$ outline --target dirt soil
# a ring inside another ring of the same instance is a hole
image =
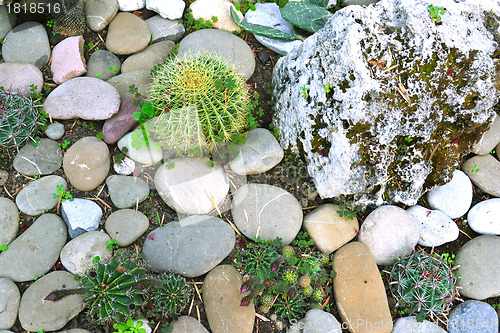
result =
[[[265,183],[281,187],[293,194],[298,199],[306,213],[322,203],[331,202],[320,198],[317,193],[303,163],[287,152],[281,163],[267,173],[247,177],[247,183]],[[251,90],[259,93],[259,105],[256,109],[262,108],[264,112],[263,116],[255,115],[261,127],[268,128],[272,120],[271,94],[270,85],[273,66],[279,58],[277,54],[265,48],[250,35],[244,35],[243,38],[255,53],[256,59],[256,67],[253,76],[248,80]],[[138,210],[144,213],[150,220],[150,226],[147,232],[131,246],[130,250],[139,253],[147,234],[160,225],[174,220],[178,215],[165,204],[154,189],[153,180],[157,165],[140,168],[138,175],[150,185],[151,192],[148,198],[138,206]],[[4,186],[0,188],[2,195],[14,199],[17,193],[34,179],[15,172],[12,165],[16,150],[11,148],[0,153],[0,169],[8,172],[9,176]],[[58,142],[68,141],[72,144],[81,138],[87,136],[94,136],[102,130],[103,121],[85,121],[75,120],[63,122],[67,132]],[[104,213],[99,230],[104,229],[104,222],[111,213],[117,209],[112,205],[107,188],[104,184],[93,191],[82,192],[75,189],[68,183],[68,188],[74,198],[84,198],[94,200],[102,209]],[[472,237],[478,236],[468,225],[464,225],[457,219],[461,232],[457,241],[435,248],[433,252],[454,254]],[[84,310],[67,324],[63,329],[80,328],[87,329],[92,332],[115,332],[111,326],[102,326],[92,323],[88,314],[88,310]],[[285,333],[289,326],[288,322],[270,321],[260,318],[271,317],[267,315],[255,320],[254,333]],[[106,30],[96,33],[87,28],[84,34],[85,46],[93,43],[94,47],[89,49],[85,47],[85,60],[97,49],[105,50]],[[190,311],[186,310],[182,315],[189,315],[197,319],[208,329],[209,327],[202,301],[195,292]],[[37,218],[21,214],[20,236]],[[395,302],[388,288],[388,278],[384,277],[389,303],[394,320],[400,316],[395,310]],[[32,15],[19,18],[17,25],[29,20],[37,21],[45,25],[48,19],[43,16]],[[490,197],[475,187],[474,204]],[[42,70],[46,82],[55,88],[56,86],[51,79],[49,67],[45,66]],[[51,48],[66,37],[59,34],[53,35],[49,33]],[[155,331],[159,333],[162,324],[173,319],[165,317],[158,321],[152,321]],[[330,297],[328,305],[332,314],[341,322],[332,297]],[[368,208],[357,214],[360,224],[374,208]],[[145,19],[155,15],[152,11],[145,10],[134,13]],[[201,289],[205,275],[189,280]],[[222,264],[233,264],[235,250],[222,262]],[[112,156],[118,155],[119,151],[115,144],[108,146]],[[15,332],[24,332],[18,320],[11,330]],[[231,191],[238,186],[238,179],[229,173],[229,177],[233,182]],[[17,283],[22,294],[31,283]],[[499,304],[500,298],[486,300],[491,304]],[[225,220],[232,220],[229,212],[222,215]],[[59,261],[52,270],[63,269]],[[55,174],[64,177],[62,167]],[[264,64],[260,59],[266,60],[268,54],[269,58]],[[55,209],[48,213],[58,213]],[[440,326],[447,328],[440,322]],[[127,58],[122,56],[121,61]],[[213,215],[218,215],[214,210]]]

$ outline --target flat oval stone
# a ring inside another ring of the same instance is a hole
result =
[[[57,186],[62,185],[65,192],[67,188],[67,184],[65,179],[56,175],[49,175],[51,176],[46,176],[32,182],[20,191],[16,197],[16,204],[20,211],[31,216],[36,216],[56,207],[59,198],[54,198],[54,193],[57,193]]]
[[[137,177],[120,175],[111,175],[106,180],[106,185],[107,185],[111,200],[116,207],[121,209],[134,207],[138,204],[143,202],[149,196],[149,186],[145,181]]]
[[[118,0],[119,5],[119,9],[122,11],[132,11],[139,10],[145,7],[146,1],[147,0]]]
[[[417,316],[411,316],[409,317],[405,317],[397,319],[394,326],[392,333],[448,333],[437,325],[429,321],[425,320],[421,322],[417,321]]]
[[[230,10],[233,8],[239,17],[243,20],[243,16],[240,11],[236,10],[234,6],[231,1],[227,0],[195,0],[190,6],[194,19],[202,18],[209,21],[215,16],[218,20],[212,25],[216,28],[230,32],[234,31],[239,32],[242,31],[232,18]]]
[[[340,217],[337,211],[340,209],[338,205],[330,204],[323,204],[306,215],[303,222],[303,227],[314,240],[316,247],[321,251],[328,254],[331,253],[345,244],[355,237],[359,230],[359,224],[357,218],[350,219],[345,216]]]
[[[240,293],[240,288],[243,282],[241,275],[235,267],[228,265],[220,265],[208,273],[203,282],[203,293],[202,295],[208,321],[211,331],[215,333],[229,332],[248,333],[253,333],[255,310],[253,302],[246,306],[240,306],[241,299],[246,295]]]
[[[114,18],[109,25],[106,40],[106,47],[111,52],[118,55],[126,55],[138,52],[146,48],[150,41],[151,33],[147,24],[139,17],[130,13],[120,12]]]
[[[83,233],[97,230],[102,216],[102,209],[94,202],[87,199],[75,198],[72,200],[67,200],[62,203],[61,208],[62,217],[68,228],[68,232],[71,238],[74,238]]]
[[[396,259],[411,253],[418,242],[420,233],[419,224],[411,215],[404,210],[396,206],[386,205],[376,209],[369,214],[361,226],[359,236],[359,240],[365,244],[369,249],[374,258],[377,265],[392,265]]]
[[[255,69],[255,58],[251,49],[245,41],[229,32],[216,29],[201,29],[185,36],[179,44],[178,51],[178,55],[182,56],[189,53],[206,52],[214,53],[219,55],[235,67],[239,74],[243,75],[247,80],[251,77]]]
[[[117,0],[87,0],[85,8],[86,21],[90,29],[96,32],[102,31],[112,20],[116,15],[118,11],[119,7]]]
[[[235,147],[239,152],[238,156],[230,162],[231,170],[240,175],[256,174],[265,172],[271,169],[281,161],[284,155],[283,150],[276,139],[267,129],[261,128],[256,128],[245,134],[245,143]]]
[[[117,114],[106,120],[103,126],[102,133],[103,131],[103,139],[106,143],[111,144],[115,143],[125,135],[133,126],[138,124],[136,120],[133,117],[133,113],[142,109],[140,106],[135,106],[133,102],[137,99],[127,99],[122,102],[119,110]]]
[[[60,139],[65,133],[65,128],[63,124],[61,123],[53,123],[49,125],[48,125],[46,131],[45,129],[45,133],[49,139],[56,140]]]
[[[193,158],[176,158],[169,163],[165,163],[157,169],[154,179],[154,183],[159,195],[165,202],[169,206],[179,213],[186,214],[206,214],[214,209],[214,203],[219,205],[226,196],[229,190],[229,182],[226,175],[221,167],[217,166],[210,167],[205,160]]]
[[[192,215],[177,222],[173,221],[150,232],[147,237],[143,247],[144,259],[150,269],[156,272],[172,271],[187,277],[196,277],[204,274],[220,263],[233,249],[235,242],[235,233],[229,224],[218,218],[205,215]]]
[[[375,260],[367,246],[360,242],[356,241],[347,244],[336,251],[333,257],[333,264],[332,269],[336,271],[336,275],[333,279],[333,293],[336,303],[338,311],[342,320],[348,324],[349,331],[362,333],[375,332],[372,327],[377,327],[376,333],[391,333],[393,326],[392,319],[383,282]]]
[[[278,187],[266,184],[245,184],[238,189],[233,195],[232,210],[232,215],[236,226],[244,235],[251,239],[259,237],[265,240],[273,240],[279,237],[285,245],[290,244],[298,233],[301,227],[303,219],[302,207],[295,197],[283,189]]]
[[[16,284],[7,278],[0,278],[0,309],[3,309],[0,313],[0,330],[5,329],[9,329],[13,327],[16,321],[17,317],[20,298],[20,293],[19,289]]]
[[[452,180],[448,183],[430,190],[427,194],[427,200],[431,208],[441,211],[453,219],[460,217],[468,211],[472,202],[473,192],[472,185],[470,180],[465,173],[459,170],[454,170]]]
[[[116,240],[119,247],[125,247],[130,245],[145,233],[149,226],[149,220],[143,213],[134,209],[121,209],[114,212],[106,219],[105,226],[106,231],[111,238]]]
[[[182,17],[186,3],[182,0],[167,0],[169,1],[161,0],[146,0],[146,8],[159,14],[164,18],[167,18],[172,20],[179,19]]]
[[[500,235],[500,221],[498,217],[500,216],[500,198],[494,198],[488,200],[482,201],[472,207],[469,211],[467,217],[468,222],[470,227],[476,232],[480,234],[487,234]]]
[[[4,6],[0,7],[0,39],[3,39],[11,29],[15,27],[17,17],[16,13],[9,13],[7,10],[7,6]]]
[[[67,151],[63,159],[63,169],[71,184],[77,189],[83,191],[90,191],[98,187],[105,179],[109,171],[110,165],[110,156],[108,146],[103,141],[93,137],[83,137],[72,145]]]
[[[61,167],[63,158],[62,149],[56,141],[50,139],[42,138],[36,147],[32,144],[27,144],[22,147],[16,155],[13,162],[14,169],[20,173],[25,175],[32,176],[36,174],[41,175],[47,175],[56,172]]]
[[[5,197],[0,197],[0,244],[4,244],[8,245],[17,235],[19,227],[19,212],[16,205],[9,199]]]
[[[48,272],[58,260],[60,252],[66,241],[67,235],[66,227],[61,218],[54,214],[46,214],[41,216],[22,234],[11,243],[9,244],[8,249],[0,254],[0,270],[2,277],[7,277],[11,279],[15,282],[20,282],[31,281],[40,276]]]
[[[154,43],[166,40],[170,40],[174,42],[178,42],[182,37],[185,33],[185,29],[183,25],[179,21],[175,20],[170,20],[162,18],[159,14],[146,20],[146,22],[152,34],[152,39]]]
[[[192,317],[188,316],[180,316],[175,320],[170,323],[173,328],[170,333],[187,333],[185,332],[194,333],[209,333],[209,331],[198,321]]]
[[[21,299],[19,310],[19,320],[22,326],[25,330],[34,332],[42,328],[47,331],[54,331],[62,328],[73,318],[85,308],[84,300],[87,295],[72,295],[61,299],[57,301],[45,301],[44,298],[52,292],[58,290],[79,288],[79,283],[75,279],[73,274],[65,271],[54,271],[42,277],[36,281],[26,289]]]
[[[448,333],[495,333],[499,332],[499,318],[497,313],[493,307],[488,303],[474,300],[468,300],[456,306],[450,313],[448,323]]]
[[[154,66],[160,63],[165,61],[174,47],[174,42],[170,41],[163,41],[150,45],[143,50],[137,53],[130,56],[123,62],[122,67],[122,73],[126,73],[134,70],[145,69],[150,71],[153,70]]]
[[[461,168],[475,185],[485,192],[496,197],[500,197],[500,162],[496,158],[489,154],[481,156],[475,156],[467,160],[462,164]]]
[[[87,77],[78,77],[67,81],[55,88],[47,97],[44,103],[43,108],[55,119],[70,119],[79,118],[87,120],[104,120],[109,118],[113,115],[118,112],[120,105],[120,97],[117,90],[113,86],[106,82],[95,78]]]
[[[84,275],[86,271],[93,266],[93,259],[97,256],[99,256],[103,262],[111,258],[112,256],[112,251],[107,248],[107,242],[111,240],[111,239],[106,233],[98,231],[89,231],[76,237],[67,243],[62,249],[60,255],[60,259],[62,264],[70,273],[75,274]]]
[[[83,36],[73,36],[65,39],[55,45],[52,51],[51,71],[53,75],[53,80],[56,84],[60,84],[72,78],[82,75],[87,71],[83,54],[83,49],[84,41]]]
[[[420,236],[418,242],[420,246],[436,247],[455,240],[459,237],[459,229],[456,223],[445,214],[438,210],[430,210],[421,206],[416,205],[405,210],[416,219],[420,224]]]
[[[36,86],[35,93],[40,93],[44,84],[44,78],[39,68],[31,64],[9,63],[2,63],[0,66],[0,86],[11,91],[16,91],[25,96],[30,96],[31,92],[30,86],[32,85]]]
[[[122,101],[135,97],[130,91],[129,86],[134,85],[138,89],[138,93],[143,96],[147,96],[148,92],[148,88],[152,80],[149,70],[140,69],[136,70],[114,76],[106,81],[110,84],[117,90],[119,94]]]
[[[462,278],[457,282],[457,286],[463,288],[459,291],[461,295],[472,299],[481,300],[492,297],[496,297],[500,295],[500,262],[498,259],[500,256],[500,237],[492,235],[481,235],[470,240],[460,248],[455,259],[455,264],[460,266],[457,273]]]
[[[494,150],[498,143],[500,143],[500,117],[495,114],[495,117],[490,124],[490,128],[485,132],[483,134],[480,140],[473,147],[471,152],[477,155],[484,155],[488,154],[493,150]]]
[[[3,41],[2,50],[2,56],[5,63],[21,63],[32,64],[40,68],[44,66],[48,63],[51,53],[51,51],[48,36],[44,26],[37,22],[30,21],[21,24],[12,29],[6,36]]]
[[[87,63],[87,71],[86,75],[94,78],[98,78],[103,80],[107,80],[114,76],[118,74],[121,68],[121,63],[118,57],[112,53],[106,50],[96,50],[90,57]],[[116,69],[111,71],[110,68]]]

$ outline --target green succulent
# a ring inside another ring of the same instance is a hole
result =
[[[309,297],[313,294],[314,288],[310,285],[303,288],[302,292],[305,297]]]
[[[113,258],[107,263],[102,263],[98,261],[98,256],[93,260],[96,262],[95,266],[86,272],[79,280],[81,288],[54,291],[47,296],[45,300],[52,301],[56,301],[66,296],[74,294],[88,294],[85,300],[90,306],[90,315],[94,317],[96,322],[103,325],[110,322],[123,322],[140,310],[143,303],[143,290],[152,282],[146,278],[144,270],[138,267],[133,263],[128,260],[123,261],[119,261]]]
[[[289,321],[293,319],[299,319],[303,317],[309,307],[304,297],[299,292],[292,296],[288,295],[288,293],[285,293],[278,297],[273,306],[273,308],[278,316]]]
[[[286,284],[294,284],[296,283],[298,278],[296,269],[288,268],[283,273],[282,278]]]
[[[153,106],[154,112],[157,117],[151,120],[151,131],[162,145],[170,149],[174,149],[180,154],[192,155],[214,149],[217,143],[231,141],[234,136],[242,132],[245,128],[248,115],[249,94],[244,77],[238,74],[235,67],[228,63],[219,56],[209,53],[191,54],[180,57],[174,57],[161,64],[156,65],[152,73],[152,82],[149,89],[147,101]]]
[[[34,141],[33,136],[37,130],[37,123],[39,122],[40,114],[38,110],[38,106],[34,103],[32,99],[24,96],[16,92],[7,91],[0,87],[0,148],[19,147],[25,143],[30,138]]]
[[[294,256],[295,252],[294,248],[292,246],[288,245],[286,246],[284,246],[282,250],[282,254],[285,258],[286,259],[290,258],[290,257]]]
[[[274,298],[271,294],[267,293],[265,294],[264,294],[260,297],[260,301],[263,306],[271,306],[271,305],[273,302]]]
[[[255,243],[248,243],[245,248],[240,251],[236,257],[238,261],[243,269],[243,273],[253,277],[259,277],[263,282],[270,277],[272,277],[271,264],[277,260],[280,256],[276,248],[271,242],[261,241],[260,240]]]
[[[291,33],[284,32],[277,29],[257,24],[251,23],[243,19],[240,19],[235,10],[231,7],[231,15],[236,24],[242,29],[249,31],[255,34],[277,39],[288,40],[304,40],[307,36],[307,32],[312,33],[321,30],[333,14],[325,8],[328,4],[328,0],[307,0],[302,2],[296,1],[290,1],[280,9],[282,17],[293,25],[298,28]]]
[[[315,288],[311,296],[312,300],[316,302],[321,302],[323,300],[324,296],[324,294],[322,290],[318,288]]]
[[[163,315],[172,315],[179,314],[187,305],[191,299],[193,293],[192,288],[184,278],[178,275],[169,273],[165,273],[158,278],[160,283],[154,288],[152,288],[151,297],[151,302],[153,305],[154,312],[159,312]]]
[[[454,276],[448,264],[440,259],[422,252],[417,252],[398,260],[393,267],[389,275],[391,289],[400,306],[421,317],[438,315],[448,311],[451,307],[453,301],[456,297],[456,287],[457,277]]]

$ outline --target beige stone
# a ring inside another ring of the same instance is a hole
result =
[[[203,285],[203,299],[205,306],[206,313],[210,328],[212,333],[252,333],[255,314],[255,310],[253,302],[246,306],[240,306],[241,299],[247,294],[240,295],[240,288],[243,281],[241,275],[235,267],[228,265],[221,265],[216,267],[206,275]]]
[[[337,273],[333,281],[333,292],[338,310],[342,320],[347,323],[350,332],[355,333],[390,333],[393,327],[392,320],[385,291],[385,287],[376,263],[367,246],[360,242],[351,242],[338,249],[334,255],[333,260],[333,269]]]
[[[142,51],[138,53],[132,55],[127,58],[123,63],[121,69],[121,73],[126,73],[131,71],[136,70],[144,69],[149,71],[153,70],[154,66],[160,63],[165,61],[174,47],[174,42],[170,41],[163,41],[151,45],[147,47]]]
[[[119,12],[109,25],[106,40],[106,46],[109,51],[117,55],[126,55],[135,53],[142,50],[148,46],[151,36],[151,32],[146,22],[139,17],[131,13]]]
[[[461,169],[470,179],[473,183],[483,191],[496,197],[500,197],[500,163],[496,158],[489,154],[485,155],[475,156],[467,160],[462,164]]]
[[[328,254],[336,250],[354,238],[359,230],[359,224],[357,218],[351,220],[346,217],[340,217],[337,211],[339,210],[339,206],[334,204],[325,204],[320,206],[311,212],[304,218],[303,227],[310,235],[314,239],[316,247],[321,251]]]
[[[240,32],[241,30],[231,17],[230,9],[233,8],[236,12],[240,19],[244,18],[240,11],[236,10],[234,6],[231,1],[227,0],[195,0],[190,6],[191,11],[192,9],[192,14],[195,19],[203,18],[205,20],[211,20],[213,16],[217,17],[217,21],[214,25],[215,28],[231,32],[235,31]]]
[[[110,155],[108,147],[103,141],[93,137],[83,137],[72,145],[65,154],[63,160],[63,169],[72,186],[81,191],[90,191],[96,188],[106,179],[110,166]]]

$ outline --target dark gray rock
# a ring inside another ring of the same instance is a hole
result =
[[[153,43],[160,42],[166,40],[170,40],[174,42],[178,42],[181,39],[185,32],[184,26],[178,21],[174,21],[162,18],[159,14],[146,20],[146,24],[147,23],[153,36]]]
[[[16,197],[16,204],[20,211],[28,215],[33,216],[41,214],[51,209],[55,208],[58,202],[58,197],[53,195],[58,193],[57,186],[63,185],[63,190],[67,191],[67,184],[65,179],[56,175],[49,175],[51,176],[46,176],[32,182],[20,191]]]
[[[48,36],[44,26],[37,22],[30,21],[21,24],[12,29],[6,36],[4,39],[2,47],[2,54],[3,60],[7,63],[23,63],[32,64],[40,68],[47,64],[51,55],[51,51]]]
[[[75,279],[73,274],[65,271],[54,271],[41,278],[36,281],[26,289],[21,299],[19,310],[19,320],[23,328],[28,331],[35,332],[39,329],[44,329],[44,331],[54,331],[62,328],[74,317],[84,309],[86,304],[84,301],[86,295],[73,295],[66,297],[54,302],[43,300],[47,295],[56,290],[79,288],[79,283]]]
[[[107,80],[116,75],[120,72],[121,68],[121,63],[118,57],[109,51],[105,50],[96,50],[90,57],[87,63],[87,73],[84,75],[96,78],[102,78],[102,80]],[[110,70],[110,68],[117,69],[115,70]]]
[[[14,159],[13,165],[15,170],[24,175],[32,176],[36,174],[41,175],[45,175],[53,173],[61,167],[63,156],[62,149],[56,141],[50,139],[42,138],[36,147],[32,144],[27,144],[22,147]]]
[[[9,13],[6,6],[0,6],[0,39],[3,39],[12,28],[14,28],[16,22],[17,16],[15,13]]]
[[[0,197],[0,244],[4,244],[8,245],[17,235],[19,227],[19,212],[16,205],[9,199],[5,197]]]
[[[121,209],[134,207],[145,200],[149,193],[149,186],[145,181],[137,177],[120,175],[111,175],[106,179],[106,183],[112,202],[116,207]]]
[[[383,0],[367,7],[348,6],[336,12],[321,30],[306,39],[300,48],[279,60],[274,68],[272,82],[273,94],[276,98],[274,119],[277,126],[282,147],[303,151],[312,178],[321,197],[328,198],[346,195],[352,204],[377,204],[399,202],[413,206],[426,190],[449,181],[460,159],[481,136],[493,118],[493,106],[498,102],[500,94],[499,60],[491,57],[497,46],[493,36],[483,26],[484,13],[474,0],[450,2],[439,26],[429,16],[428,2],[421,0]]]
[[[0,313],[0,330],[5,329],[9,329],[13,327],[16,321],[17,317],[20,298],[20,293],[19,289],[16,284],[7,278],[0,278],[0,303],[2,311]]]
[[[31,281],[48,272],[58,260],[60,252],[66,241],[67,235],[66,227],[60,217],[54,214],[46,214],[41,216],[22,234],[11,243],[9,244],[8,249],[0,254],[0,276],[9,278],[15,282],[20,282]]]
[[[217,265],[230,253],[234,246],[235,242],[235,233],[231,226],[219,218],[205,215],[193,215],[176,222],[171,222],[150,232],[147,237],[143,247],[144,258],[150,269],[156,272],[172,271],[187,277],[196,277],[204,274],[209,271]]]
[[[97,204],[90,200],[77,198],[72,199],[74,200],[67,200],[62,203],[62,216],[64,221],[68,227],[68,233],[72,239],[85,232],[97,230],[102,216],[102,210]]]

